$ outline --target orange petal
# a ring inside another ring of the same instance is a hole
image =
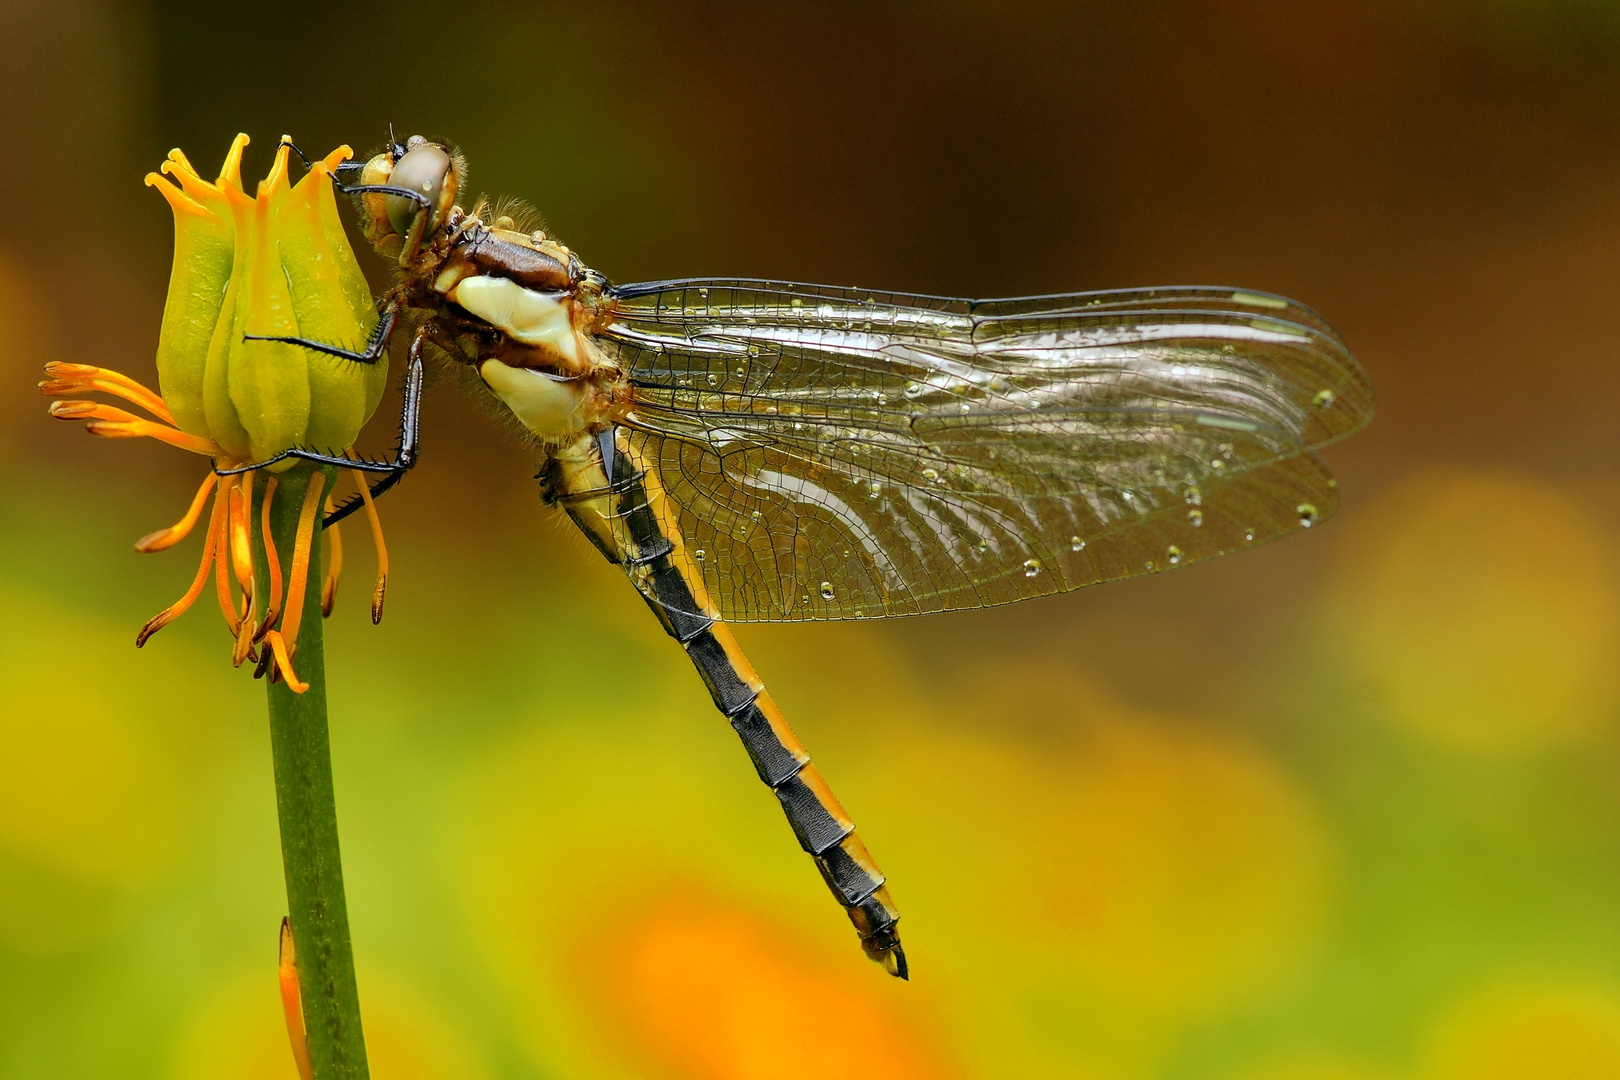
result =
[[[308,688],[308,683],[298,680],[292,666],[290,657],[285,639],[279,630],[270,630],[265,639],[273,652],[276,663],[275,667],[294,693],[303,694]],[[274,679],[274,672],[272,672],[272,682]]]
[[[324,474],[316,473],[311,476],[302,507],[298,524],[285,613],[282,618],[281,635],[291,647],[295,648],[303,610],[303,602],[307,583],[313,536],[318,512],[323,500],[325,480]],[[293,679],[288,672],[289,685]]]
[[[214,526],[216,551],[216,585],[220,607],[233,638],[239,633],[242,616],[237,610],[230,586],[229,529],[229,490],[221,490],[227,507],[227,512],[223,515],[216,514],[217,522]]]
[[[175,424],[174,419],[159,395],[137,381],[118,372],[89,365],[54,361],[46,363],[44,371],[53,378],[40,384],[41,392],[49,395],[72,392],[71,387],[75,387],[109,393],[141,406],[166,423]]]
[[[360,490],[370,525],[378,562],[378,573],[372,600],[372,618],[374,625],[379,624],[382,617],[389,565],[387,552],[379,517],[365,475],[358,470],[351,470]]]
[[[339,524],[335,524],[322,531],[330,538],[326,571],[322,593],[322,617],[329,617],[334,604],[343,562],[343,551]],[[327,513],[331,510],[333,499],[327,498]]]
[[[237,581],[245,596],[251,596],[254,591],[254,576],[253,555],[250,530],[253,470],[239,476],[236,483],[231,486],[230,501],[230,552],[233,567]]]
[[[188,591],[181,599],[147,622],[137,636],[136,646],[141,648],[152,635],[188,609],[200,595],[207,581],[208,571],[216,553],[216,548],[227,503],[216,493],[212,515],[197,575]]]
[[[273,474],[267,481],[261,509],[261,533],[267,560],[267,567],[270,579],[270,598],[264,616],[255,634],[255,639],[261,639],[280,614],[283,581],[281,567],[271,527],[272,503],[279,481]]]
[[[301,1003],[301,995],[296,964],[295,947],[289,919],[283,918],[281,926],[278,971],[280,989],[292,1052],[301,1080],[313,1080],[313,1072],[307,1046],[306,1032]]]
[[[186,513],[175,525],[148,534],[135,542],[136,552],[147,553],[163,550],[185,538],[199,519],[207,497],[219,477],[210,471],[204,479]]]

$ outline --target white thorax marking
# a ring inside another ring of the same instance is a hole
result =
[[[484,381],[509,408],[523,425],[547,443],[556,443],[576,435],[587,428],[583,407],[586,396],[586,381],[578,379],[559,379],[531,369],[513,367],[493,358],[480,363],[479,370]]]
[[[528,289],[508,279],[489,275],[476,275],[459,280],[448,294],[448,298],[519,343],[541,348],[557,355],[577,370],[582,361],[565,294],[547,294]]]

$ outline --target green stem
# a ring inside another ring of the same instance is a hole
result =
[[[296,695],[282,679],[268,687],[270,731],[287,897],[310,1057],[315,1080],[369,1080],[342,876],[327,723],[321,604],[322,566],[318,527],[312,548],[293,668],[309,689]],[[271,506],[271,530],[283,572],[284,585],[289,585],[299,515],[309,483],[326,479],[319,471],[299,466],[281,475]],[[262,548],[256,552],[258,595],[268,596],[268,569]],[[264,482],[261,474],[255,501],[262,500]]]

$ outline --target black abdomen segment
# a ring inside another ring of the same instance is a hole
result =
[[[885,887],[883,875],[856,834],[855,827],[813,764],[708,598],[699,573],[686,556],[677,530],[657,513],[649,492],[658,492],[656,476],[648,474],[625,445],[613,446],[613,480],[608,486],[598,448],[585,469],[582,455],[550,461],[543,473],[549,499],[560,503],[609,561],[625,565],[651,609],[668,632],[687,652],[719,708],[739,735],[759,775],[777,797],[803,849],[812,856],[836,899],[845,907],[868,956],[902,979],[908,977],[907,963],[897,932],[898,913]]]

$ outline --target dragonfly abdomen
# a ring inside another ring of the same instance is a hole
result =
[[[759,775],[777,797],[802,848],[814,858],[829,888],[848,911],[868,955],[902,978],[908,973],[896,930],[898,913],[885,887],[886,879],[855,832],[856,828],[797,739],[726,625],[717,621],[682,644],[710,690],[715,703],[739,735]],[[648,602],[658,611],[662,598],[648,597]]]
[[[656,472],[647,469],[634,450],[609,432],[583,437],[553,455],[542,472],[548,500],[559,503],[609,560],[623,565],[666,631],[683,647],[709,689],[715,704],[739,735],[760,778],[777,797],[802,848],[813,857],[828,886],[849,915],[867,955],[901,978],[909,976],[897,929],[899,914],[885,886],[885,877],[857,835],[855,826],[827,785],[712,604],[700,573],[688,555],[672,518],[660,511],[663,499]]]

